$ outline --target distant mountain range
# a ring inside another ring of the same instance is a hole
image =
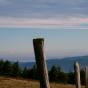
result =
[[[80,63],[80,67],[83,68],[85,68],[85,66],[88,66],[88,56],[78,56],[74,57],[70,57],[59,59],[57,58],[56,60],[55,58],[47,60],[46,62],[47,62],[48,69],[50,70],[53,65],[56,65],[61,67],[62,71],[66,72],[70,72],[74,71],[74,62],[76,62],[76,61]],[[31,68],[35,63],[36,62],[20,62],[19,64],[22,68],[27,67]]]

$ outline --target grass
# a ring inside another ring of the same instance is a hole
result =
[[[41,88],[39,87],[39,83],[40,82],[31,80],[19,79],[6,77],[0,77],[0,88]],[[63,84],[52,83],[50,84],[51,88],[76,88],[75,85]],[[82,88],[84,88],[83,85]]]

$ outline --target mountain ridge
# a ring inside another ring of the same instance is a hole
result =
[[[83,68],[84,70],[85,66],[88,66],[88,56],[77,56],[75,57],[68,57],[60,59],[56,58],[51,59],[47,60],[46,61],[49,71],[53,65],[55,65],[60,66],[62,71],[66,72],[70,72],[74,71],[74,62],[76,62],[77,61],[80,65],[81,70]],[[19,62],[19,64],[22,68],[27,67],[28,68],[29,67],[30,68],[36,63],[34,62]]]

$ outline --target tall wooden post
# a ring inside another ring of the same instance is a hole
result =
[[[85,70],[85,79],[86,83],[85,88],[88,88],[88,67],[86,67]]]
[[[75,77],[76,88],[81,88],[80,75],[80,70],[79,63],[77,61],[74,65]]]
[[[44,60],[44,54],[43,50],[44,46],[44,39],[42,38],[36,38],[38,39],[33,39],[33,43],[35,56],[37,67],[38,72],[40,80],[40,88],[50,88],[48,76],[48,73],[46,63]]]

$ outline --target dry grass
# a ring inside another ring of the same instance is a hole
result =
[[[26,80],[18,79],[3,77],[0,77],[0,88],[39,88],[39,82],[30,80]],[[75,88],[75,86],[73,85],[67,85],[61,84],[51,83],[51,88]],[[83,86],[82,88],[84,88]]]

